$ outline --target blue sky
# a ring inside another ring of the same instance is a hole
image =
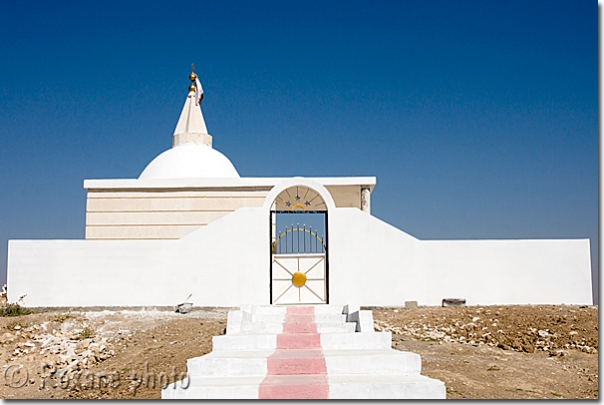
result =
[[[0,169],[0,281],[4,276],[8,239],[83,239],[86,201],[83,179],[136,178],[154,157],[171,146],[171,136],[186,95],[191,62],[195,63],[205,91],[203,111],[215,147],[229,157],[242,176],[377,176],[377,185],[372,195],[372,214],[421,239],[590,238],[593,273],[598,269],[598,4],[585,1],[323,1],[119,2],[33,1],[3,2],[0,8]]]

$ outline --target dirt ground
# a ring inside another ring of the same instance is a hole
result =
[[[422,356],[422,374],[445,381],[448,398],[598,398],[598,307],[554,306],[485,306],[481,307],[465,307],[373,308],[376,331],[390,330],[393,336],[393,349],[414,351]],[[187,359],[209,353],[212,337],[225,332],[227,308],[195,308],[185,315],[163,310],[81,311],[46,311],[23,316],[0,318],[0,397],[6,399],[29,398],[41,399],[136,398],[161,398],[161,386],[168,384],[168,390],[184,377]]]

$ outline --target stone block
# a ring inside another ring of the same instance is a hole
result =
[[[465,306],[466,302],[466,298],[444,298],[442,301],[442,305],[443,307],[448,306]]]

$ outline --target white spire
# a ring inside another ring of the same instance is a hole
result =
[[[189,92],[173,135],[173,147],[184,144],[189,143],[203,144],[212,147],[212,138],[208,133],[199,103],[196,100],[196,93],[199,93],[194,83],[198,80],[196,75],[193,71],[189,77],[192,83],[189,88]]]

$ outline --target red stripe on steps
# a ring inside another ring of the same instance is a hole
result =
[[[324,357],[319,349],[307,350],[299,350],[287,349],[285,350],[278,350],[268,358],[268,369],[270,375],[298,375],[302,374],[309,375],[317,375],[326,374],[326,366]]]
[[[317,326],[314,322],[312,323],[307,322],[305,323],[288,323],[287,322],[283,324],[283,333],[317,333]]]
[[[328,399],[329,395],[329,387],[326,376],[310,375],[282,376],[274,376],[268,375],[260,386],[259,399]]]
[[[286,333],[282,334],[277,334],[277,349],[298,349],[321,348],[320,334],[316,333]]]
[[[277,336],[277,350],[267,359],[267,376],[259,386],[259,399],[327,399],[329,394],[329,386],[327,380],[327,373],[325,360],[320,349],[320,334],[316,333],[317,329],[314,320],[314,307],[287,307],[283,333]]]

